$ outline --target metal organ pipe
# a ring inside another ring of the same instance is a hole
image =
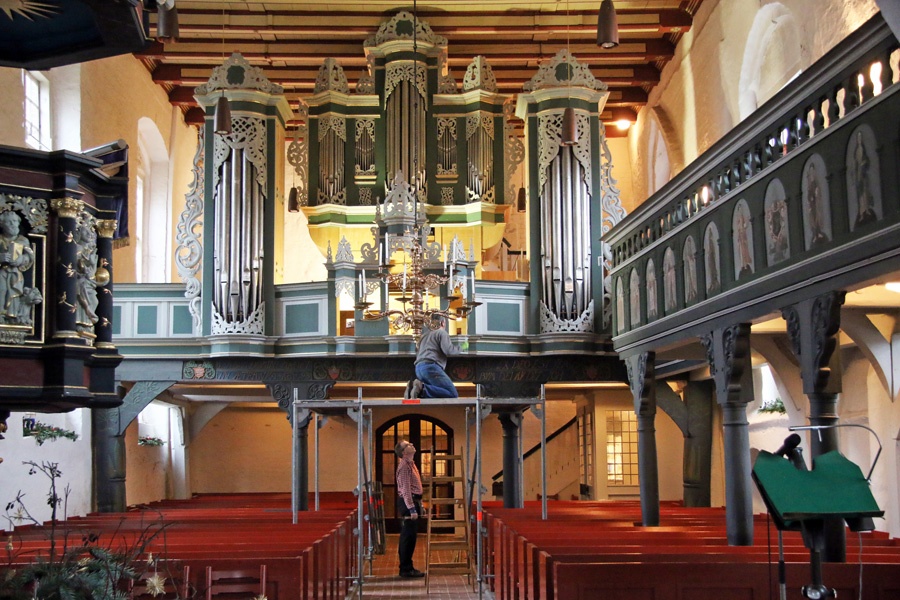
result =
[[[213,300],[218,315],[224,322],[235,323],[246,321],[257,309],[262,301],[262,280],[261,275],[263,248],[263,215],[264,193],[257,179],[257,169],[248,158],[246,152],[240,148],[229,148],[228,155],[219,167],[219,180],[217,188],[214,220],[215,236],[215,257],[214,264],[216,285]]]
[[[589,220],[590,198],[585,179],[585,172],[572,147],[560,146],[559,154],[549,163],[547,180],[542,191],[541,213],[543,225],[541,235],[543,298],[545,304],[552,313],[563,320],[574,320],[580,317],[590,302],[590,278],[591,262]]]

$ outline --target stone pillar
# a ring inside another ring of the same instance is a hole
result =
[[[706,349],[711,374],[715,383],[717,400],[722,409],[726,489],[726,515],[727,537],[730,545],[753,545],[752,487],[748,421],[746,414],[746,406],[753,398],[750,357],[750,323],[743,323],[717,329],[702,337],[701,341]]]
[[[793,352],[799,360],[804,393],[809,397],[809,423],[814,426],[830,426],[838,424],[837,399],[842,387],[842,372],[838,347],[838,334],[840,327],[840,312],[845,296],[844,291],[834,291],[803,301],[782,309],[782,315],[787,322],[787,330]],[[830,562],[844,562],[846,558],[846,539],[843,519],[825,519],[825,547],[822,555],[824,560]],[[814,467],[816,458],[827,452],[838,449],[837,429],[831,428],[812,432],[810,436],[810,452]]]
[[[642,521],[642,526],[658,526],[660,518],[657,450],[655,436],[656,395],[655,374],[655,354],[650,351],[626,358],[627,371],[633,396],[638,428],[638,458]]]
[[[519,454],[519,439],[522,420],[522,411],[516,412],[505,412],[498,415],[503,431],[503,508],[523,508],[521,489],[519,462],[521,458]]]

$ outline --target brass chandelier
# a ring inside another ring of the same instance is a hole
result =
[[[434,317],[439,316],[449,320],[457,320],[467,317],[472,310],[480,304],[475,298],[474,263],[468,267],[468,279],[464,275],[462,267],[457,259],[463,248],[458,239],[454,239],[448,248],[443,248],[444,260],[442,271],[439,266],[429,269],[436,243],[428,244],[427,240],[431,227],[427,224],[421,224],[417,222],[402,233],[393,235],[386,231],[379,241],[379,265],[375,275],[383,284],[389,295],[391,288],[400,290],[400,296],[394,298],[403,304],[403,309],[393,308],[373,309],[373,303],[368,300],[368,283],[364,269],[360,274],[360,285],[361,295],[355,307],[362,312],[362,318],[367,321],[389,319],[394,330],[406,332],[411,331],[417,343],[425,326],[434,329]],[[401,270],[392,271],[392,257],[395,251],[403,251],[403,261]],[[439,293],[440,287],[446,284],[447,293],[442,297]],[[443,300],[448,304],[442,309]]]

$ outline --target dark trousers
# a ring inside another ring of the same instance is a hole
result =
[[[398,550],[400,572],[410,572],[414,570],[413,557],[417,541],[417,535],[419,520],[415,520],[409,519],[410,512],[402,498],[398,496],[397,505],[397,514],[401,521]],[[415,504],[418,515],[421,520],[423,516],[420,500],[421,496],[414,496]]]

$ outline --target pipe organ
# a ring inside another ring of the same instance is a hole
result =
[[[614,180],[609,176],[609,152],[599,115],[608,95],[605,84],[595,79],[586,66],[581,64],[564,49],[550,61],[541,66],[538,72],[525,86],[525,93],[519,95],[516,112],[526,123],[530,196],[540,201],[532,204],[532,239],[537,241],[540,253],[539,260],[532,260],[532,286],[538,285],[541,332],[593,331],[598,324],[604,329],[609,327],[611,312],[609,283],[603,280],[606,269],[594,267],[595,256],[605,261],[601,239],[602,231],[593,233],[592,224],[613,223],[624,217]],[[564,145],[562,140],[563,112],[568,105],[575,109],[578,138],[575,145]],[[595,302],[598,292],[603,300],[600,304],[600,323],[595,323]]]
[[[381,25],[377,33],[366,41],[367,69],[352,92],[341,66],[333,59],[326,59],[320,69],[313,95],[304,99],[309,108],[309,158],[311,162],[308,207],[317,207],[317,211],[307,211],[312,228],[338,220],[339,206],[374,206],[376,199],[384,197],[399,171],[416,188],[418,197],[431,205],[505,204],[512,203],[505,188],[508,143],[502,138],[510,133],[503,105],[511,96],[498,93],[493,72],[484,57],[476,57],[467,70],[462,86],[456,83],[447,66],[447,40],[433,33],[427,23],[403,10]],[[522,157],[518,156],[513,164],[520,164]]]
[[[275,150],[285,146],[284,126],[292,114],[280,87],[268,81],[260,69],[253,67],[239,54],[234,54],[222,65],[215,68],[208,82],[196,88],[196,99],[207,111],[204,154],[194,159],[203,162],[205,180],[203,210],[204,265],[201,298],[202,314],[198,320],[205,335],[234,334],[266,335],[272,329],[264,307],[274,299],[275,226],[282,221],[282,211],[275,208],[284,201],[279,175],[283,173],[283,152]],[[212,129],[213,107],[222,93],[230,101],[233,133],[226,135],[215,135]],[[322,147],[330,162],[342,157],[343,141],[338,134]],[[328,189],[332,198],[340,197],[340,189],[335,185]]]

